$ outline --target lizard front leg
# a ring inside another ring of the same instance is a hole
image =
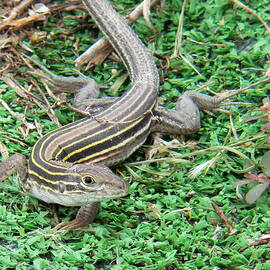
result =
[[[2,181],[9,177],[10,175],[16,171],[19,173],[20,178],[24,183],[27,177],[27,162],[26,157],[20,154],[15,154],[0,163],[0,181]]]
[[[54,229],[61,230],[71,230],[83,228],[87,226],[92,223],[98,213],[99,209],[100,202],[93,202],[80,207],[75,219],[69,222],[63,222],[58,224]],[[20,154],[15,154],[0,163],[0,181],[2,181],[9,177],[13,173],[16,171],[18,172],[20,179],[24,186],[26,193],[28,189],[27,174],[27,162],[26,157]]]
[[[55,226],[55,229],[58,230],[74,230],[84,228],[88,226],[89,224],[93,222],[95,218],[99,211],[100,202],[93,202],[80,207],[79,211],[78,211],[75,219],[69,222],[62,222]]]

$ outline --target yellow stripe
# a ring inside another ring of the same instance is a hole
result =
[[[106,160],[111,157],[118,154],[119,152],[120,154],[120,149],[119,151],[115,151],[106,155],[107,156],[102,156],[98,158],[93,161],[92,162],[91,160],[92,164],[100,162],[104,160]],[[73,162],[76,164],[77,164],[77,162]],[[86,164],[88,164],[87,162]],[[89,159],[89,156],[88,157]],[[78,163],[79,165],[79,162]]]
[[[59,127],[61,128],[59,128],[48,133],[48,134],[52,135],[50,137],[49,135],[45,141],[44,141],[40,147],[40,150],[38,154],[43,163],[53,167],[62,169],[66,169],[66,167],[64,166],[52,164],[48,161],[44,159],[42,153],[46,153],[47,149],[43,151],[44,145],[47,141],[51,139],[51,137],[52,136],[55,135],[55,132],[60,131],[64,128]],[[34,146],[32,152],[32,159],[34,164],[39,168],[51,174],[62,175],[64,175],[60,173],[58,174],[52,171],[46,170],[44,166],[40,165],[35,161],[34,156],[35,148],[38,143],[42,138],[40,138]],[[113,125],[104,130],[101,130],[87,137],[86,139],[88,139],[92,137],[105,131],[107,131],[114,127],[114,125]],[[77,125],[78,124],[74,125],[74,122],[64,126],[66,127],[70,125],[72,125],[71,127],[67,128],[67,131],[73,132],[75,128],[76,130]],[[56,156],[55,159],[60,155],[61,151],[62,151],[71,145],[75,144],[79,141],[77,141],[74,138],[74,142],[59,151]],[[123,122],[126,118],[130,117],[133,114],[132,112],[124,117],[123,118]],[[67,133],[63,135],[68,139],[65,141],[69,141],[69,137]],[[144,115],[145,116],[146,111],[142,116],[138,118],[136,119],[140,120]],[[91,128],[93,129],[97,127],[98,127],[99,123],[96,124],[96,125]],[[50,151],[54,152],[58,145],[56,145],[57,146]],[[84,133],[78,133],[79,136]],[[85,138],[80,140],[80,141],[85,140]],[[80,148],[79,151],[81,151]],[[43,155],[46,156],[46,154]],[[51,144],[53,143],[52,141]]]
[[[99,134],[114,128],[114,125],[111,126],[105,129],[99,131],[77,141],[74,137],[70,139],[69,133],[67,132],[61,136],[64,137],[61,141],[61,143],[64,143],[70,140],[72,143],[63,148],[56,154],[55,159],[57,160],[60,154],[67,148],[75,144],[95,136]],[[115,124],[122,123],[126,123],[125,120],[134,114],[133,110],[130,114],[125,115],[121,121],[117,121],[113,123]],[[100,123],[96,120],[99,123],[95,124],[97,125],[91,126],[91,130],[86,132],[78,132],[76,135],[80,136],[84,134],[87,134],[100,125]],[[105,118],[108,118],[108,113],[105,111],[100,114],[102,115],[97,117],[97,118],[101,117],[102,118],[103,113],[104,115],[104,122],[109,121],[113,121]],[[130,120],[130,122],[137,121],[135,120],[140,119],[148,113],[146,112],[150,112],[150,109],[149,111],[145,111],[142,115],[136,118],[137,119]],[[120,103],[116,102],[115,103],[111,105],[110,110],[114,107],[112,106],[117,106],[117,108],[124,106]],[[50,153],[54,153],[58,145],[56,144],[54,148],[50,149]],[[114,118],[116,116],[116,112],[114,109],[112,113]],[[76,126],[72,126],[70,131],[73,132]],[[140,102],[142,102],[149,97],[148,96],[144,96],[146,97]],[[46,162],[47,161],[40,157],[45,164]],[[133,103],[132,103],[128,105],[131,107]],[[45,157],[46,155],[46,149],[44,153]],[[137,99],[133,100],[131,101],[137,101]],[[120,113],[124,113],[121,110]],[[96,118],[92,118],[93,121]],[[128,95],[130,91],[129,90]],[[140,99],[140,98],[141,97],[137,98]],[[52,143],[53,145],[53,140]]]
[[[145,125],[144,128],[145,129],[141,129],[133,136],[131,136],[121,143],[111,147],[95,153],[89,156],[87,156],[76,161],[78,164],[86,161],[99,155],[105,154],[106,153],[112,150],[114,150],[122,146],[123,146],[129,142],[133,139],[133,137],[137,136],[137,135],[142,133],[149,127]],[[122,133],[123,129],[122,131],[110,137],[113,137],[117,135]],[[124,130],[124,131],[128,130],[131,126],[130,126]],[[83,147],[87,149],[88,147],[89,146],[85,147]],[[149,124],[150,126],[150,122],[149,120]],[[99,140],[98,143],[100,142]]]
[[[88,136],[79,140],[72,139],[71,142],[71,143],[64,147],[62,147],[60,151],[56,154],[55,159],[57,160],[60,154],[67,148],[83,141],[90,139],[90,138],[95,136],[99,134],[107,131],[114,127],[115,126],[111,126],[107,128],[99,131]],[[67,158],[66,157],[62,160],[65,161]],[[80,136],[82,133],[77,134]],[[53,148],[55,149],[58,147]],[[82,148],[77,149],[79,150]],[[98,140],[97,144],[99,142]],[[73,153],[72,151],[71,155]],[[76,152],[75,150],[74,152]]]
[[[69,133],[66,133],[61,136],[62,138],[63,136],[63,140],[61,140],[61,143],[65,143],[69,141],[73,142],[73,141],[75,142],[70,144],[72,145],[78,141],[73,137],[70,136]],[[50,150],[51,153],[54,153],[57,148],[60,145],[56,144],[55,143],[55,147],[51,149]],[[78,132],[76,135],[80,136],[84,134],[88,134],[90,132],[88,131],[84,132]],[[57,160],[58,157],[62,152],[65,148],[63,148],[56,154],[55,159]],[[101,124],[99,123],[95,124],[97,125],[91,126],[91,129],[93,129],[99,126]],[[100,131],[89,136],[90,139],[90,137],[100,133]],[[71,133],[75,130],[76,130],[76,126],[75,128],[70,130],[70,134]],[[44,154],[45,157],[47,149],[45,149]],[[55,142],[52,140],[51,144],[53,144]],[[42,158],[43,162],[47,162],[43,159]],[[45,140],[44,143],[48,141],[46,140]],[[87,129],[85,128],[85,126],[83,130]],[[49,137],[48,139],[50,139]],[[58,137],[57,139],[59,139]]]
[[[52,136],[60,130],[60,132],[63,128],[61,127],[57,129],[49,132],[49,133],[46,134],[46,136],[49,135],[45,141],[42,144],[38,153],[39,158],[41,159],[44,164],[43,165],[38,163],[35,159],[34,157],[35,149],[39,142],[44,137],[42,137],[36,142],[34,146],[31,154],[31,158],[36,167],[37,167],[42,170],[43,170],[47,173],[54,175],[73,175],[70,173],[57,173],[54,171],[47,170],[44,165],[49,165],[55,168],[62,169],[66,169],[66,168],[63,164],[63,166],[50,163],[50,162],[44,159],[42,154],[43,152],[43,147],[44,145],[50,138]],[[77,125],[77,122],[74,126],[74,121],[73,123],[67,124],[64,128],[68,127],[67,130],[71,130],[72,132]],[[37,175],[38,177],[42,178],[41,176]],[[68,136],[66,133],[65,136]],[[75,175],[79,175],[77,174],[72,174]],[[70,127],[68,126],[73,125]]]
[[[115,125],[120,124],[134,123],[135,121],[139,120],[148,113],[146,112],[137,118],[129,121],[125,121],[125,119],[129,117],[132,113],[123,118],[124,119],[119,122],[116,122],[114,123],[110,126],[95,133],[88,135],[88,136],[81,139],[77,140],[74,138],[69,138],[68,134],[64,134],[64,136],[62,136],[67,138],[67,140],[60,141],[62,142],[60,143],[64,143],[70,140],[71,142],[71,143],[61,148],[58,152],[55,157],[56,160],[58,160],[58,158],[61,154],[66,149],[74,145],[89,139],[101,133],[103,133],[115,127]],[[91,130],[89,131],[83,132],[79,132],[75,135],[80,136],[91,132]],[[54,153],[56,148],[59,146],[57,145],[51,150],[51,153]],[[93,129],[97,128],[99,124],[90,127]],[[103,121],[105,122],[108,121],[112,121],[104,119]],[[66,160],[66,158],[62,159],[65,160]]]
[[[66,156],[64,156],[66,157],[62,160],[65,161],[70,158],[70,157],[87,149],[102,143],[106,141],[110,140],[110,139],[122,134],[123,133],[127,131],[138,124],[141,120],[142,119],[139,119],[131,125],[127,126],[126,128],[119,131],[120,132],[115,133],[112,135],[108,137],[105,137],[102,139],[84,147],[82,147],[72,152]],[[107,149],[108,150],[115,149],[119,144]],[[100,132],[94,134],[94,135],[104,132],[101,130]],[[103,151],[95,153],[97,154],[97,155],[103,152]],[[77,143],[77,142],[78,141],[74,142]]]
[[[28,179],[26,184],[35,185],[42,188],[42,189],[51,191],[52,192],[56,193],[58,192],[54,189],[48,186],[42,185],[42,184],[35,181],[31,180]],[[81,193],[81,191],[79,190],[73,190],[71,191],[66,191],[62,194],[65,195],[77,193]],[[73,185],[77,185],[77,183],[73,183],[75,184],[71,184]],[[65,183],[64,181],[63,183]],[[68,184],[70,184],[69,182]],[[33,174],[33,171],[32,172]]]
[[[37,173],[31,170],[29,170],[29,174],[32,174],[45,181],[46,182],[48,182],[52,184],[57,184],[57,182],[55,181],[53,181],[41,176]]]
[[[29,174],[32,174],[45,181],[46,182],[48,182],[52,184],[56,184],[56,186],[59,182],[60,181],[55,181],[51,180],[39,175],[38,173],[33,171],[34,170],[29,170]],[[77,176],[80,174],[74,173],[57,173],[53,172],[54,175],[64,175],[68,176],[73,175],[73,176]],[[61,180],[61,182],[66,183],[71,185],[75,185],[78,183],[70,182],[66,182]],[[51,173],[48,171],[44,168],[43,168],[47,173]]]
[[[42,154],[44,146],[47,141],[51,139],[51,136],[54,136],[57,131],[63,129],[60,128],[47,133],[50,134],[42,144],[38,155],[44,164],[40,164],[35,160],[34,156],[35,148],[37,144],[42,138],[40,138],[34,146],[31,154],[33,163],[39,168],[49,174],[54,175],[60,175],[65,176],[72,175],[76,176],[79,174],[71,173],[64,173],[52,171],[48,170],[44,165],[46,164],[54,168],[67,169],[63,164],[63,166],[54,164],[44,159]],[[103,142],[121,134],[135,126],[135,125],[141,121],[141,117],[139,117],[133,124],[113,135],[105,138],[83,148],[80,148],[66,156],[63,160],[67,159],[71,156],[84,150],[91,147]],[[109,148],[105,149],[92,155],[76,161],[76,163],[80,163],[98,155],[114,150],[118,147],[125,145],[122,143]],[[78,141],[80,142],[86,140],[94,136],[107,131],[114,127],[114,124],[106,129],[100,131]],[[56,182],[45,178],[36,173],[35,175],[40,178],[51,183],[56,183]],[[67,130],[73,131],[77,126],[72,123],[67,126],[72,125]],[[66,150],[64,149],[79,142],[74,139],[74,142],[66,147],[60,150]],[[134,136],[125,141],[126,142],[131,141]],[[127,118],[129,115],[125,117],[124,116],[123,120]],[[97,128],[98,124],[97,125],[91,128]],[[63,134],[67,137],[68,137],[68,134]],[[60,152],[59,152],[56,157],[57,158]],[[141,115],[145,117],[145,114]],[[32,172],[34,175],[33,171]]]
[[[77,176],[80,174],[76,173],[66,173],[51,171],[47,169],[43,166],[38,164],[35,159],[32,158],[32,161],[35,165],[36,166],[44,171],[49,174],[56,175],[68,176],[70,175]],[[29,174],[30,172],[32,173],[44,180],[48,182],[52,181],[43,177],[31,170],[29,170]],[[51,163],[47,163],[54,168],[58,168],[67,169],[66,167],[57,166],[57,165]],[[57,183],[54,181],[50,182],[53,183]]]

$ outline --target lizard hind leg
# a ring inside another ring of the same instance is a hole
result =
[[[51,85],[55,87],[54,92],[68,92],[75,93],[74,100],[74,107],[81,111],[88,112],[94,114],[103,110],[114,102],[119,98],[115,97],[105,97],[99,98],[100,88],[105,88],[97,83],[92,79],[88,77],[77,77],[69,76],[71,77],[59,76],[54,74],[49,71],[49,76],[41,74],[37,75],[47,80]]]
[[[75,93],[74,102],[74,106],[78,109],[82,111],[86,111],[88,102],[91,106],[98,97],[100,93],[100,88],[105,88],[94,81],[95,80],[85,76],[73,77],[75,76],[62,76],[56,75],[38,62],[29,57],[25,55],[25,57],[38,66],[43,73],[35,70],[35,71],[28,72],[46,80],[48,83],[54,87],[53,92],[55,93],[64,92]]]
[[[44,79],[55,88],[53,91],[54,93],[65,92],[75,93],[74,100],[74,106],[81,111],[85,111],[88,103],[93,103],[93,100],[97,99],[100,93],[100,89],[102,86],[97,83],[93,79],[86,77],[78,77],[68,76],[70,77],[56,75],[46,69],[48,75],[46,75],[35,72],[35,74]]]
[[[194,102],[193,98],[185,94],[179,98],[176,105],[176,110],[170,110],[166,108],[158,106],[153,112],[154,116],[151,128],[151,132],[159,132],[163,134],[178,134],[176,135],[192,133],[200,127],[200,120],[199,109],[198,105]]]
[[[231,91],[220,96],[211,96],[194,91],[186,91],[178,100],[176,104],[176,110],[170,110],[159,106],[153,111],[154,119],[151,128],[153,132],[157,132],[171,134],[175,134],[179,135],[184,134],[188,134],[193,132],[200,128],[200,116],[199,111],[202,110],[216,109],[223,105],[227,105],[223,101],[242,92],[242,90],[238,90],[234,91]]]

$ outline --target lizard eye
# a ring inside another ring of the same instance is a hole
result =
[[[91,176],[86,176],[82,178],[83,182],[87,185],[90,185],[95,183],[96,182],[94,178]]]

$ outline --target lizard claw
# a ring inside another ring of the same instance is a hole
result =
[[[56,229],[58,231],[63,231],[78,230],[86,228],[89,224],[90,223],[84,220],[75,218],[75,219],[69,222],[62,222],[55,226],[54,229]]]
[[[98,212],[99,208],[99,202],[92,202],[94,203],[90,203],[81,207],[77,214],[75,219],[69,222],[62,222],[55,226],[55,229],[59,231],[61,230],[61,231],[65,230],[66,231],[75,230],[79,230],[85,228],[91,223],[92,223],[96,216]]]

